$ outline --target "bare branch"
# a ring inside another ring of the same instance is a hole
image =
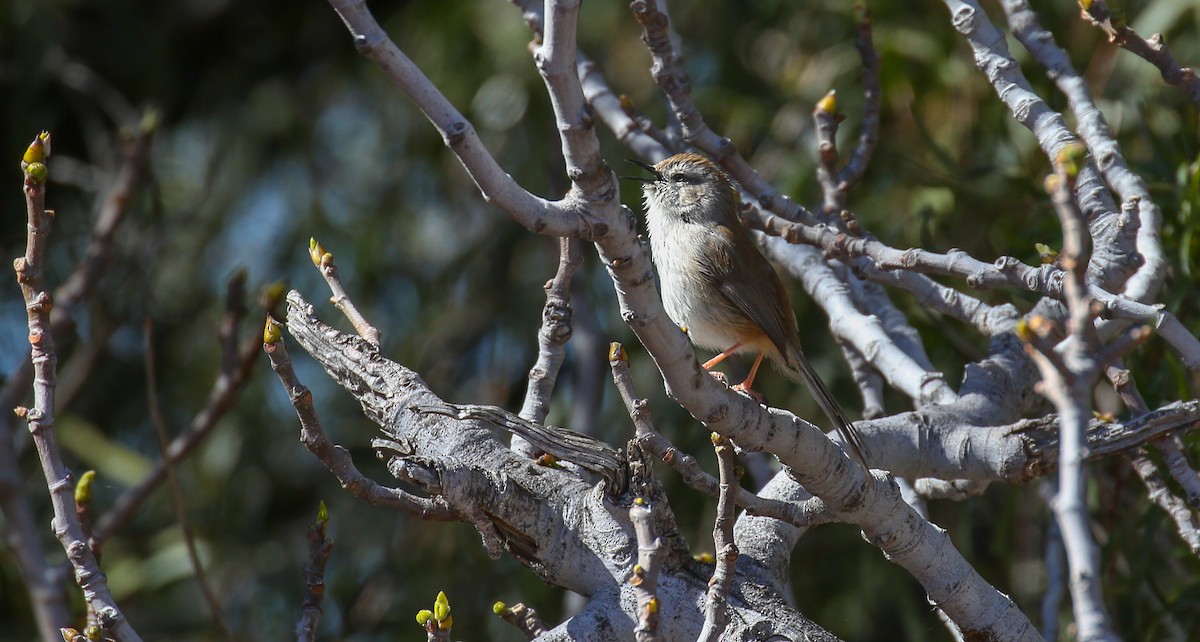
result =
[[[1054,357],[1055,351],[1046,344],[1047,335],[1040,335],[1041,341],[1031,341],[1029,350],[1042,374],[1041,392],[1053,401],[1060,414],[1061,432],[1058,491],[1050,503],[1061,531],[1068,561],[1075,619],[1081,640],[1117,640],[1104,605],[1100,576],[1099,550],[1091,531],[1087,511],[1087,470],[1085,464],[1086,429],[1091,407],[1090,393],[1098,375],[1098,365],[1094,358],[1097,341],[1092,323],[1093,309],[1084,284],[1089,257],[1088,235],[1080,212],[1072,196],[1075,180],[1086,152],[1080,144],[1064,146],[1055,160],[1055,173],[1048,178],[1046,184],[1062,226],[1064,242],[1060,260],[1065,270],[1064,293],[1068,306],[1068,337],[1063,341],[1061,362]],[[1035,327],[1026,336],[1038,333]]]
[[[553,236],[568,236],[589,239],[604,233],[603,229],[593,227],[586,218],[574,212],[563,203],[557,203],[532,195],[517,184],[485,149],[473,127],[436,88],[426,75],[401,51],[376,22],[365,3],[360,0],[330,0],[331,5],[350,31],[359,52],[374,62],[412,99],[441,135],[445,143],[457,156],[488,202],[495,203],[520,223],[532,231]]]
[[[846,193],[839,184],[838,157],[836,145],[836,136],[840,117],[836,112],[837,108],[836,91],[830,90],[816,105],[812,112],[817,142],[818,159],[817,176],[823,196],[822,215],[824,220],[829,220],[846,206]]]
[[[555,276],[545,284],[546,302],[542,311],[542,321],[538,334],[538,357],[529,372],[525,398],[520,413],[520,417],[535,423],[543,423],[549,411],[550,400],[562,365],[566,358],[566,345],[572,335],[573,310],[571,305],[570,286],[575,272],[583,261],[578,240],[559,238],[559,264]],[[520,452],[525,447],[521,438],[514,436],[512,447]]]
[[[325,591],[325,583],[324,578],[325,568],[333,548],[333,540],[325,536],[329,519],[326,507],[323,501],[319,505],[317,517],[308,529],[306,537],[309,547],[309,553],[304,567],[305,583],[305,591],[301,602],[302,614],[297,624],[296,635],[298,642],[312,642],[316,640],[316,632],[323,613],[321,606]]]
[[[45,285],[44,260],[53,212],[45,209],[45,189],[48,171],[45,161],[49,154],[50,138],[47,132],[34,139],[21,163],[28,217],[26,253],[13,263],[27,312],[33,374],[33,408],[17,408],[17,415],[28,422],[31,438],[37,450],[54,511],[53,531],[64,548],[88,607],[95,612],[100,626],[124,642],[137,642],[141,640],[113,599],[105,576],[87,542],[75,508],[74,489],[75,481],[64,463],[55,432],[54,409],[57,353],[50,323],[50,311],[53,306],[52,298]]]
[[[165,465],[167,476],[167,484],[170,491],[172,507],[182,535],[189,559],[197,582],[214,622],[227,641],[234,642],[236,638],[224,618],[220,602],[213,591],[196,547],[194,535],[186,511],[182,488],[176,476],[174,466],[165,456],[169,442],[165,422],[160,410],[157,388],[157,372],[155,361],[153,322],[148,316],[144,321],[144,364],[147,382],[147,404],[150,416],[155,429],[156,440]]]
[[[857,24],[855,46],[859,53],[863,69],[862,83],[865,103],[858,141],[848,161],[839,174],[839,188],[844,192],[853,187],[864,174],[871,156],[877,144],[880,125],[881,104],[880,71],[879,57],[874,47],[872,23],[870,10],[862,2],[855,5]]]
[[[657,631],[661,606],[656,592],[659,573],[665,553],[665,547],[655,533],[651,507],[639,497],[629,509],[629,516],[634,526],[637,538],[638,562],[634,567],[629,582],[633,586],[637,602],[637,626],[635,630],[635,639],[639,642],[655,642],[658,638]]]
[[[637,443],[679,473],[684,482],[694,489],[716,498],[720,493],[719,480],[703,470],[693,456],[678,449],[655,428],[651,419],[649,406],[645,399],[638,397],[634,390],[626,353],[618,342],[610,346],[610,365],[614,381],[635,427]],[[807,527],[834,521],[834,516],[820,499],[809,496],[806,501],[794,502],[778,501],[760,497],[738,485],[733,487],[733,501],[750,514],[773,518],[800,527]]]
[[[493,606],[493,612],[506,622],[513,626],[526,635],[527,639],[533,640],[539,636],[544,635],[548,630],[538,615],[535,609],[528,607],[522,603],[518,603],[510,607],[501,602],[496,602]]]
[[[1153,64],[1158,69],[1166,82],[1181,89],[1195,104],[1200,105],[1200,81],[1193,69],[1184,66],[1175,59],[1163,41],[1161,34],[1154,34],[1148,40],[1143,38],[1132,29],[1124,18],[1115,16],[1103,0],[1089,0],[1080,3],[1084,8],[1081,12],[1081,17],[1109,35],[1110,41]]]
[[[148,497],[167,479],[167,464],[175,465],[191,454],[213,430],[224,415],[233,405],[248,380],[258,357],[260,342],[257,337],[250,337],[240,348],[235,362],[238,366],[230,371],[221,372],[214,383],[207,404],[193,418],[187,429],[175,437],[167,448],[164,458],[158,461],[144,479],[136,486],[127,490],[117,499],[109,510],[98,519],[91,541],[94,550],[100,551],[114,533],[134,516]]]
[[[705,625],[698,639],[702,642],[716,642],[726,628],[729,619],[727,604],[732,583],[734,566],[738,556],[738,550],[734,542],[734,504],[731,500],[731,490],[739,485],[733,462],[733,447],[729,440],[714,433],[712,439],[718,462],[720,487],[717,504],[717,514],[713,530],[715,566],[706,597],[705,608]]]
[[[1139,301],[1148,301],[1156,294],[1165,275],[1166,264],[1162,252],[1160,234],[1162,215],[1142,178],[1129,169],[1102,113],[1092,99],[1092,93],[1081,75],[1076,72],[1066,52],[1057,46],[1051,33],[1043,28],[1026,0],[1004,0],[1002,4],[1016,37],[1044,67],[1061,92],[1066,96],[1078,122],[1078,133],[1088,146],[1106,180],[1122,201],[1123,221],[1120,217],[1110,229],[1098,229],[1093,266],[1104,275],[1098,281],[1101,287],[1115,292],[1120,287],[1128,297]],[[1190,70],[1185,70],[1195,90],[1194,100],[1200,98],[1200,82]],[[1108,12],[1103,2],[1094,2],[1090,8],[1092,15]],[[1134,248],[1124,247],[1118,242],[1126,235],[1137,240]],[[1135,39],[1136,34],[1124,27]],[[1133,229],[1135,234],[1124,232]]]
[[[309,247],[310,257],[314,265],[324,277],[332,292],[330,300],[347,318],[360,336],[374,345],[379,346],[381,339],[380,331],[372,325],[361,313],[348,295],[342,283],[334,261],[334,255],[327,250],[313,238],[310,238]]]
[[[263,348],[295,408],[301,423],[301,441],[334,475],[345,490],[369,503],[402,510],[422,519],[437,521],[452,521],[462,518],[440,498],[429,499],[415,496],[395,488],[384,487],[366,477],[355,467],[348,451],[332,442],[326,434],[313,405],[311,391],[301,383],[296,375],[284,343],[276,328],[273,335],[264,337]],[[268,328],[276,322],[268,319]]]
[[[1148,450],[1142,445],[1130,450],[1126,456],[1146,487],[1150,499],[1171,516],[1181,537],[1195,555],[1200,555],[1200,520],[1188,504],[1172,493],[1159,472],[1158,468],[1150,458]],[[1106,367],[1105,373],[1134,417],[1145,416],[1149,410],[1130,373],[1119,364]],[[1164,434],[1151,441],[1163,452],[1164,460],[1181,458],[1183,467],[1190,470],[1185,459],[1169,435]],[[1173,462],[1169,462],[1167,467],[1171,470]],[[1185,492],[1192,491],[1184,484]]]
[[[0,511],[4,513],[6,541],[12,551],[29,592],[40,635],[45,640],[58,639],[60,625],[70,619],[65,593],[53,578],[41,540],[41,526],[37,524],[24,494],[14,451],[15,415],[0,411]],[[99,281],[112,254],[111,246],[114,235],[145,172],[157,119],[146,117],[126,147],[123,160],[106,192],[99,197],[98,211],[83,258],[68,278],[56,289],[50,314],[49,331],[54,337],[63,338],[74,326],[73,311]],[[29,392],[33,371],[32,361],[21,361],[9,375],[0,391],[0,408],[14,408]],[[56,403],[61,403],[65,395],[56,394]]]
[[[1041,97],[1036,94],[1022,72],[1019,64],[1010,54],[1003,34],[993,25],[976,0],[943,0],[950,13],[952,26],[965,37],[973,50],[976,64],[992,85],[998,97],[1009,109],[1014,118],[1033,133],[1047,158],[1053,163],[1063,146],[1077,141],[1076,136],[1067,128],[1061,115],[1051,109]],[[1075,189],[1080,201],[1079,205],[1090,225],[1096,225],[1106,220],[1118,210],[1103,182],[1094,162],[1089,158],[1080,170]]]

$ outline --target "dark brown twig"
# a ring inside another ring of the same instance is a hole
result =
[[[236,638],[224,618],[221,605],[208,580],[207,575],[197,549],[193,532],[187,515],[183,493],[174,466],[166,456],[169,440],[165,422],[160,410],[157,386],[157,372],[155,361],[153,321],[147,316],[143,323],[145,340],[144,363],[147,382],[147,404],[150,416],[155,429],[156,438],[165,466],[172,507],[176,517],[196,580],[214,621],[226,640],[235,642]]]
[[[846,192],[857,183],[865,172],[870,159],[878,142],[881,110],[880,61],[874,46],[871,13],[865,5],[860,3],[855,5],[857,17],[857,27],[855,39],[855,46],[859,53],[863,68],[862,83],[865,103],[859,137],[849,160],[838,175],[838,186],[841,191]]]
[[[323,501],[319,505],[317,518],[309,527],[307,533],[309,552],[304,568],[305,582],[305,590],[302,600],[302,614],[296,628],[297,641],[302,642],[313,642],[316,638],[316,632],[323,613],[321,606],[325,591],[325,583],[324,579],[325,569],[333,547],[333,539],[325,537],[329,519],[326,507]]]
[[[249,378],[257,360],[260,343],[257,337],[250,337],[241,347],[237,355],[235,368],[221,372],[214,383],[207,404],[193,418],[187,429],[175,437],[166,449],[163,459],[159,460],[139,484],[123,493],[109,510],[98,521],[90,543],[97,552],[101,550],[112,534],[134,516],[148,497],[160,486],[167,476],[167,464],[176,465],[194,451],[216,426],[221,418],[233,405]]]

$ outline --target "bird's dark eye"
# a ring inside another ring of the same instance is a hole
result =
[[[677,183],[681,183],[686,182],[687,177],[683,173],[677,172],[670,176],[671,181]]]

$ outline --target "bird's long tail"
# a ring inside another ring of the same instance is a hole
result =
[[[804,384],[808,386],[818,404],[833,423],[848,451],[857,462],[866,470],[870,469],[865,459],[863,442],[860,435],[851,423],[840,406],[801,351],[797,349],[789,359],[791,368],[787,369],[794,380],[802,379]]]

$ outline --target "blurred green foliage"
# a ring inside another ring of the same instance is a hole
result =
[[[311,235],[332,251],[357,304],[384,333],[383,353],[415,369],[446,400],[518,407],[534,350],[545,281],[555,269],[556,242],[530,234],[486,204],[437,135],[384,75],[356,54],[338,17],[322,2],[7,0],[0,8],[0,147],[14,170],[25,144],[42,128],[54,132],[49,204],[58,211],[47,276],[61,283],[85,248],[95,199],[115,170],[120,133],[150,104],[164,111],[148,186],[136,195],[97,293],[80,313],[78,335],[63,342],[62,370],[89,373],[58,421],[73,469],[96,468],[95,511],[102,512],[158,455],[146,405],[142,318],[153,319],[163,412],[175,433],[202,407],[220,361],[216,340],[226,278],[243,266],[256,286],[282,278],[316,302],[327,292],[305,253]],[[321,638],[364,641],[417,637],[411,615],[443,589],[455,604],[457,638],[519,640],[488,611],[495,600],[530,603],[551,623],[562,617],[564,596],[509,558],[491,562],[468,525],[427,524],[354,501],[296,441],[296,418],[277,381],[262,363],[240,402],[179,472],[198,543],[231,626],[246,639],[288,638],[298,616],[307,523],[320,499],[328,503],[333,550]],[[976,68],[941,6],[876,2],[875,41],[882,59],[883,122],[880,144],[864,182],[851,193],[851,207],[867,228],[894,247],[961,248],[984,260],[1006,253],[1037,263],[1036,243],[1059,246],[1058,227],[1040,185],[1048,166],[1033,137],[1012,120]],[[826,0],[799,5],[777,1],[674,6],[697,102],[715,129],[730,137],[768,179],[803,203],[817,198],[810,106],[832,87],[847,118],[838,141],[844,153],[854,144],[862,107],[852,3]],[[531,191],[555,197],[566,189],[555,129],[518,10],[499,0],[371,3],[389,33],[475,125],[502,165]],[[1115,48],[1077,17],[1075,3],[1040,1],[1033,5],[1085,73],[1132,167],[1144,176],[1165,214],[1163,235],[1172,267],[1162,299],[1195,331],[1194,232],[1200,198],[1196,108],[1145,63]],[[1106,561],[1104,583],[1121,632],[1130,640],[1162,640],[1165,621],[1199,631],[1200,568],[1122,462],[1096,464],[1095,514]],[[807,534],[796,550],[794,586],[801,610],[837,634],[856,640],[948,640],[916,583],[843,525]],[[662,429],[708,464],[705,434],[663,396],[659,380],[617,315],[609,279],[590,253],[577,285],[577,337],[549,422],[589,427],[615,444],[632,431],[608,384],[601,346],[618,339],[632,348],[636,378]],[[165,492],[160,491],[108,545],[103,562],[125,611],[145,639],[218,639],[196,587]],[[1042,546],[1047,511],[1032,486],[992,488],[982,499],[931,505],[933,516],[987,579],[1014,598],[1036,620],[1045,580]],[[601,64],[614,88],[661,122],[664,108],[647,73],[649,58],[624,3],[588,2],[584,4],[580,47]],[[376,480],[388,477],[367,446],[376,429],[298,348],[297,366],[329,431]],[[923,333],[933,360],[953,383],[987,344],[969,328],[942,321],[900,292],[893,297]],[[1130,23],[1144,34],[1162,30],[1178,59],[1200,65],[1197,3],[1159,0],[1129,3]],[[819,311],[796,295],[808,354],[850,408],[857,406],[854,388]],[[1191,383],[1160,342],[1152,340],[1130,360],[1152,405],[1190,395]],[[0,553],[0,603],[6,640],[34,636],[27,598],[12,557]],[[712,501],[687,490],[664,470],[676,514],[696,551],[711,548]],[[0,372],[10,372],[26,353],[23,311],[11,280],[0,313]],[[8,171],[0,243],[9,257],[20,253],[24,230],[18,172]],[[765,391],[773,401],[814,416],[815,404],[778,377],[767,377]],[[50,520],[46,492],[21,432],[22,467],[38,514]],[[1014,40],[1010,44],[1037,90],[1058,110],[1066,103]],[[628,153],[603,131],[604,152],[611,165]],[[977,295],[1027,306],[1032,296],[1004,291]],[[243,337],[262,332],[256,312],[242,326]],[[638,210],[640,197],[625,185],[624,200]],[[348,328],[330,305],[323,317]],[[46,547],[58,557],[58,545],[46,528]],[[904,399],[892,396],[889,411],[905,410]]]

